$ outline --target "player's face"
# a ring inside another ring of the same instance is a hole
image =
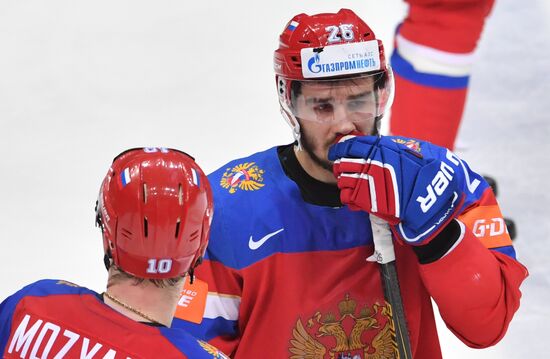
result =
[[[376,100],[372,78],[358,78],[333,82],[302,82],[301,93],[297,96],[295,106],[295,114],[300,123],[302,146],[316,164],[331,172],[332,164],[328,159],[328,150],[338,137],[356,131],[366,134],[373,134],[375,129]]]

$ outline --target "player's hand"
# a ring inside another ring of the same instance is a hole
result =
[[[336,177],[342,203],[354,210],[363,210],[387,221],[396,235],[407,243],[418,245],[428,243],[460,210],[468,191],[473,193],[481,181],[474,177],[472,182],[466,165],[449,150],[426,142],[402,137],[390,136],[377,137],[373,136],[346,136],[338,143],[332,146],[329,151],[329,159],[334,162],[334,173]]]

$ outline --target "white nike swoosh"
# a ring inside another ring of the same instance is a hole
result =
[[[251,250],[255,250],[262,246],[268,239],[281,232],[284,230],[284,227],[276,231],[270,233],[261,238],[260,240],[256,241],[253,240],[253,236],[251,235],[249,239],[249,247]]]

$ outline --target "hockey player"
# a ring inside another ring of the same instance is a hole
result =
[[[464,0],[456,2],[441,0],[407,0],[409,7],[406,18],[397,29],[394,43],[395,47],[391,60],[396,86],[395,102],[392,108],[390,131],[393,135],[407,136],[426,140],[432,143],[452,150],[455,145],[466,102],[470,75],[475,57],[475,53],[486,19],[494,6],[494,0],[486,0],[478,1]],[[512,240],[516,237],[516,224],[512,219],[504,217],[506,225]],[[497,183],[495,179],[485,175],[485,179],[491,186],[497,197]]]
[[[369,213],[374,212],[391,224],[395,239],[396,261],[414,358],[441,358],[431,299],[435,300],[448,327],[468,346],[479,348],[493,345],[503,337],[520,301],[519,287],[528,272],[516,259],[511,241],[503,226],[499,207],[488,185],[462,161],[446,149],[417,140],[401,137],[377,137],[380,120],[391,104],[394,80],[382,45],[367,24],[350,11],[344,9],[335,14],[297,15],[284,27],[274,59],[277,90],[283,115],[292,128],[295,143],[279,146],[230,162],[210,175],[217,212],[213,222],[211,239],[203,265],[196,275],[210,284],[204,321],[198,326],[175,319],[174,325],[188,328],[236,358],[335,358],[340,357],[395,358],[395,344],[392,340],[391,308],[385,303],[378,264],[365,261],[374,252]]]
[[[6,299],[0,306],[0,352],[3,358],[220,358],[226,357],[214,347],[193,337],[182,330],[170,328],[175,310],[187,277],[193,278],[194,267],[200,263],[208,242],[212,210],[212,196],[209,182],[201,169],[189,155],[176,150],[146,148],[128,150],[115,158],[101,186],[96,207],[96,220],[102,231],[106,267],[109,273],[106,291],[102,294],[62,280],[42,280],[29,285]]]
[[[451,149],[454,147],[466,100],[470,74],[473,63],[475,50],[487,17],[493,6],[494,0],[473,1],[469,0],[458,1],[432,0],[407,0],[409,7],[407,16],[396,32],[395,47],[391,60],[396,82],[396,100],[392,110],[390,129],[391,134],[425,139],[437,145]]]

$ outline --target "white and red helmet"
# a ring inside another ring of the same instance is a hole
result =
[[[391,69],[388,65],[383,45],[368,25],[350,9],[342,9],[336,13],[325,13],[313,15],[301,14],[295,16],[288,22],[280,36],[279,45],[274,54],[274,66],[279,100],[283,114],[292,127],[296,118],[309,119],[300,117],[295,107],[296,94],[293,92],[297,85],[307,82],[323,83],[338,86],[349,86],[342,80],[353,79],[362,79],[373,87],[376,106],[373,115],[379,120],[391,105],[393,98],[393,77]]]
[[[96,219],[102,230],[105,253],[111,257],[114,264],[126,272],[139,278],[154,279],[164,279],[182,276],[194,268],[202,260],[208,241],[213,211],[213,203],[211,189],[206,176],[191,156],[177,150],[161,148],[140,148],[125,151],[115,158],[101,186],[96,209]]]

